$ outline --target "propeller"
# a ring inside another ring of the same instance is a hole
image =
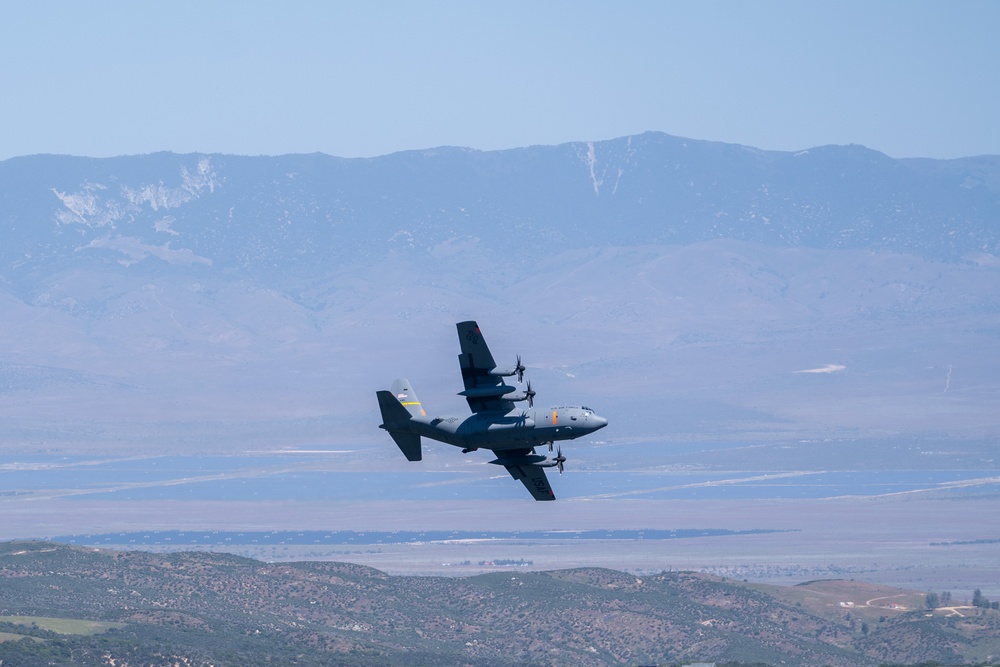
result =
[[[515,371],[517,378],[518,383],[522,383],[525,370],[526,370],[521,361],[521,356],[518,354],[516,358],[516,364]]]
[[[525,391],[525,397],[528,403],[529,407],[533,407],[533,400],[536,394],[537,393],[532,390],[530,380],[527,382],[527,387]]]
[[[567,458],[563,456],[561,452],[561,445],[557,451],[557,455],[554,460],[556,461],[558,470],[561,475],[564,471],[564,464]]]

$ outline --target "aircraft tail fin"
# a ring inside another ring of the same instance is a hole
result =
[[[411,461],[418,461],[422,459],[421,439],[419,435],[411,431],[409,423],[413,416],[423,415],[423,411],[406,380],[397,380],[392,387],[392,391],[378,391],[377,396],[383,421],[380,427],[388,431],[394,441],[407,459]]]
[[[427,416],[416,394],[408,380],[404,379],[398,379],[393,382],[391,392],[402,406],[406,408],[410,415],[415,416]]]

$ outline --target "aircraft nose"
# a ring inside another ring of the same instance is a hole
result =
[[[593,426],[594,430],[598,430],[608,425],[608,420],[593,413],[590,417],[590,421]]]

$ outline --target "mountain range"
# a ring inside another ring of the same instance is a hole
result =
[[[945,433],[974,437],[994,433],[1000,333],[1000,156],[954,160],[896,159],[859,146],[826,146],[790,154],[650,133],[619,139],[488,152],[449,147],[346,160],[323,155],[255,156],[153,154],[103,159],[42,155],[0,161],[0,383],[10,443],[110,447],[122,441],[226,446],[251,439],[292,443],[340,436],[362,441],[379,439],[372,392],[409,375],[426,402],[445,411],[460,410],[452,322],[475,317],[499,354],[525,356],[540,399],[602,405],[620,436],[665,437],[712,434]]]

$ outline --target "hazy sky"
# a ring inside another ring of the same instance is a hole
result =
[[[822,144],[862,144],[896,157],[956,157],[1000,152],[1000,1],[675,2],[505,1],[350,2],[154,1],[0,1],[0,158],[39,153],[105,156],[161,151],[249,154],[323,153],[354,158],[445,145],[492,149],[611,138],[653,130],[681,136],[794,151]]]

